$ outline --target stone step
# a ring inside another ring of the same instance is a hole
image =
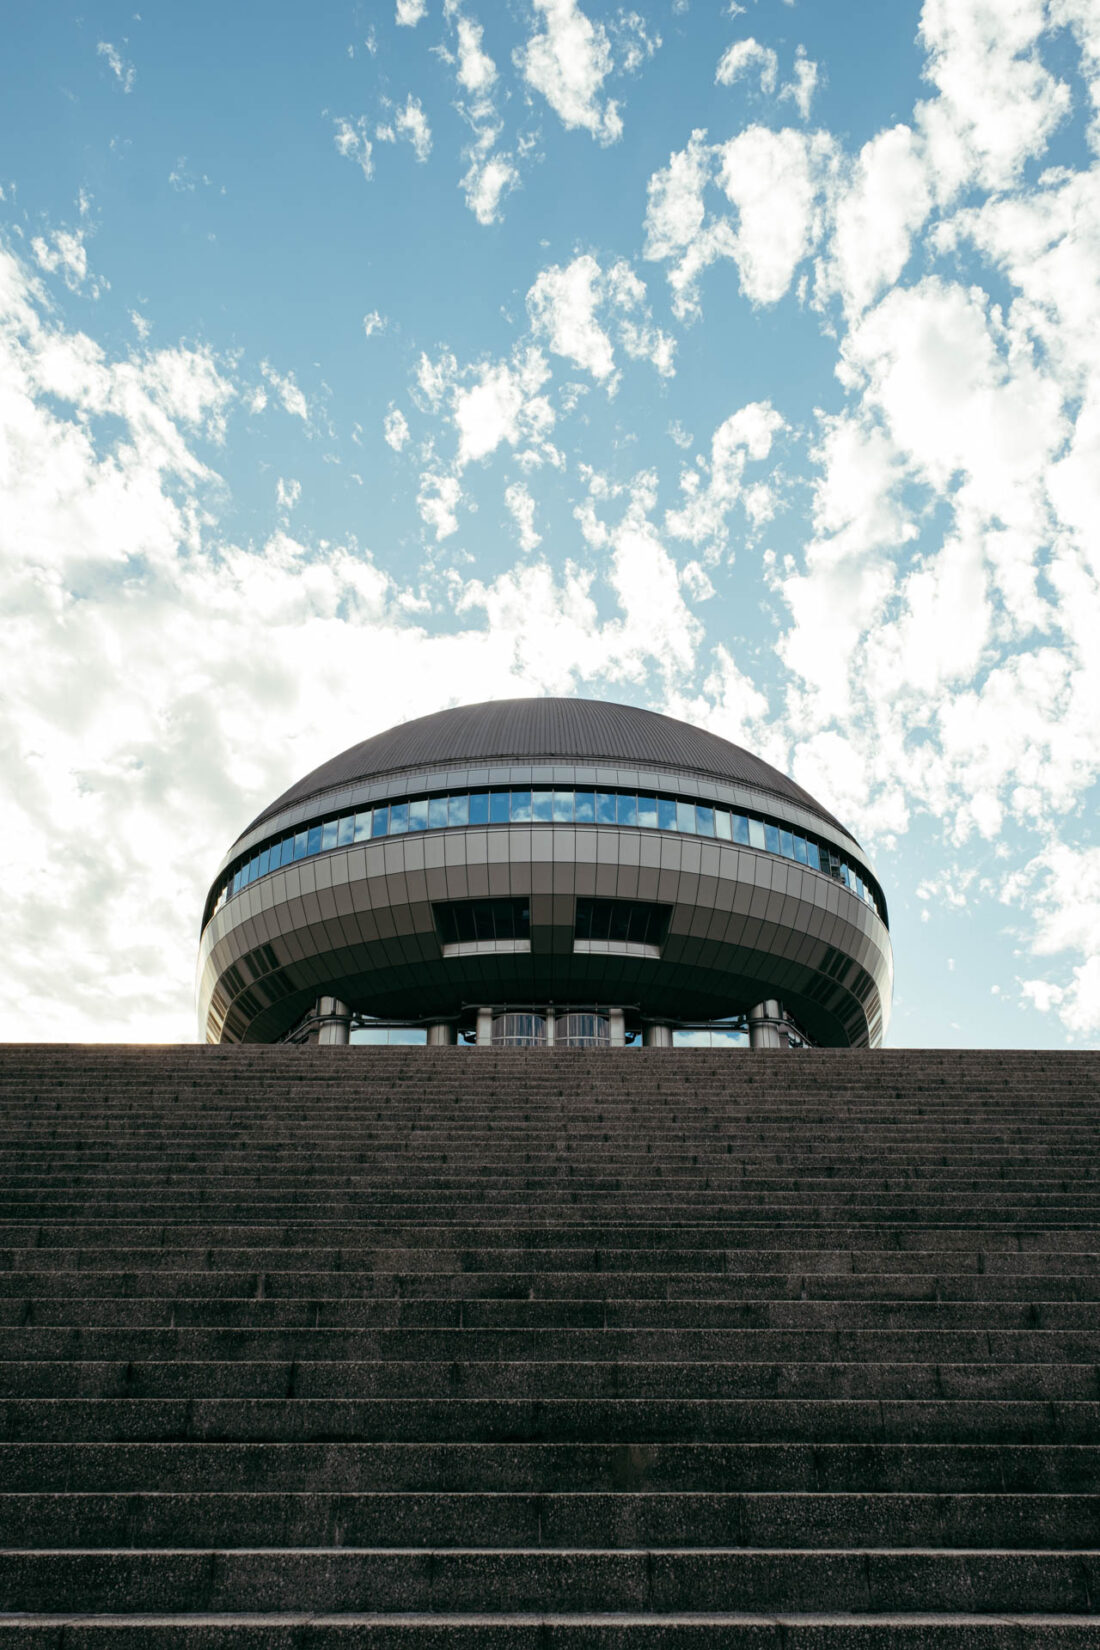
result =
[[[67,1609],[76,1598],[88,1612],[321,1610],[448,1611],[552,1610],[567,1596],[572,1610],[679,1611],[695,1609],[703,1598],[713,1610],[945,1611],[1087,1613],[1100,1585],[1100,1552],[1093,1550],[830,1549],[662,1548],[584,1549],[270,1547],[255,1549],[66,1550],[0,1550],[0,1611],[55,1611]]]
[[[871,1301],[1100,1302],[1100,1272],[980,1272],[974,1271],[793,1272],[738,1272],[692,1269],[657,1271],[445,1271],[441,1269],[397,1273],[378,1270],[232,1272],[216,1270],[113,1272],[89,1269],[0,1271],[0,1301],[21,1303],[16,1321],[49,1322],[37,1310],[43,1303],[147,1301],[160,1309],[164,1302],[273,1301],[324,1303],[353,1299],[572,1300]]]
[[[297,1399],[410,1398],[698,1398],[865,1399],[1100,1402],[1100,1367],[1094,1364],[888,1363],[661,1362],[593,1361],[281,1361],[277,1360],[131,1361],[28,1361],[0,1364],[0,1389],[7,1398],[285,1398],[291,1391]]]
[[[175,1548],[470,1547],[545,1549],[664,1547],[773,1548],[848,1549],[864,1547],[1036,1550],[1100,1547],[1100,1495],[943,1494],[598,1493],[384,1492],[343,1494],[319,1492],[264,1493],[156,1492],[0,1493],[0,1548],[149,1550]]]
[[[1018,1444],[1006,1449],[995,1443],[713,1443],[635,1442],[615,1443],[356,1442],[247,1443],[224,1439],[188,1442],[79,1442],[67,1437],[55,1442],[0,1442],[1,1479],[6,1491],[314,1492],[421,1491],[728,1493],[732,1490],[777,1493],[1100,1494],[1100,1444]]]
[[[970,1299],[962,1301],[926,1300],[775,1299],[583,1298],[516,1299],[424,1296],[410,1298],[213,1300],[110,1299],[0,1299],[0,1358],[12,1356],[16,1329],[131,1330],[143,1333],[164,1329],[286,1330],[453,1329],[471,1330],[652,1329],[666,1334],[679,1329],[830,1331],[926,1330],[931,1331],[1094,1331],[1096,1356],[1100,1357],[1097,1307],[1092,1302]]]
[[[1008,1446],[1038,1443],[1089,1443],[1100,1430],[1100,1402],[1071,1400],[899,1399],[493,1398],[409,1398],[318,1399],[297,1397],[292,1386],[282,1399],[248,1398],[9,1398],[0,1400],[0,1435],[9,1440],[148,1441],[194,1440],[285,1443],[323,1439],[355,1441],[602,1441],[627,1443],[668,1441],[885,1442],[989,1442]]]
[[[479,1612],[323,1613],[294,1611],[254,1613],[144,1614],[139,1618],[45,1613],[0,1621],[0,1650],[188,1650],[351,1650],[515,1650],[702,1650],[719,1644],[729,1650],[1095,1650],[1100,1616],[999,1611],[995,1614],[932,1612],[846,1613],[782,1612],[502,1612],[491,1617]]]

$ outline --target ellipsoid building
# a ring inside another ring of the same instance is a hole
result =
[[[215,878],[204,909],[198,975],[200,1034],[211,1042],[271,1042],[319,1032],[323,1041],[344,1041],[355,1019],[425,1026],[429,1042],[616,1044],[639,1038],[660,1047],[676,1029],[745,1020],[754,1045],[876,1046],[884,1036],[891,1000],[892,960],[885,899],[866,854],[845,827],[798,785],[761,759],[707,731],[640,708],[578,699],[522,699],[455,708],[405,723],[354,746],[308,774],[268,806],[232,845]]]

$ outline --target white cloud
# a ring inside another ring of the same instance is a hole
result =
[[[306,398],[295,381],[293,373],[281,374],[268,362],[261,362],[261,370],[265,379],[270,383],[285,410],[290,414],[308,423],[309,419],[309,410]]]
[[[1020,982],[1023,995],[1042,1013],[1056,1011],[1067,1031],[1074,1036],[1090,1036],[1100,1032],[1100,847],[1074,848],[1055,841],[1024,868],[1013,892],[1014,900],[1024,906],[1035,924],[1031,950],[1039,957],[1078,956],[1083,960],[1064,970],[1061,982],[1037,978]]]
[[[121,86],[124,93],[131,93],[135,82],[136,74],[133,64],[124,59],[114,45],[108,42],[99,41],[96,48],[97,54],[103,58]]]
[[[395,452],[400,452],[408,441],[410,432],[407,421],[401,410],[392,406],[387,413],[383,422],[384,440]]]
[[[338,153],[358,165],[364,177],[369,180],[373,175],[373,146],[367,134],[367,122],[363,116],[352,122],[339,116],[335,121],[334,143]]]
[[[418,509],[422,520],[433,532],[438,543],[458,531],[457,509],[462,497],[460,484],[456,477],[436,472],[425,472],[421,477],[417,500]]]
[[[664,377],[673,374],[674,341],[653,325],[643,284],[624,260],[604,273],[592,254],[582,254],[566,266],[554,265],[540,272],[526,299],[534,333],[546,339],[551,352],[570,360],[600,381],[614,382],[614,348],[611,335],[596,315],[601,310],[628,356],[648,359]]]
[[[394,119],[394,125],[398,136],[406,139],[412,145],[417,161],[423,163],[427,161],[431,151],[432,143],[430,127],[422,106],[410,93],[403,108],[398,111]]]
[[[464,16],[459,16],[456,23],[458,64],[457,77],[460,85],[467,92],[476,96],[485,94],[496,80],[497,72],[495,62],[482,50],[483,29],[476,21]]]
[[[541,542],[541,536],[534,526],[535,502],[527,487],[521,481],[510,485],[505,492],[505,502],[516,526],[519,545],[524,552],[533,551]]]
[[[817,87],[819,76],[818,64],[809,59],[803,47],[799,45],[796,50],[793,79],[784,84],[779,94],[780,99],[788,99],[793,101],[801,117],[805,121],[809,119],[813,97]]]
[[[374,310],[363,316],[363,325],[365,336],[369,338],[376,333],[384,331],[387,324],[386,318],[381,315],[379,311]]]
[[[762,45],[752,36],[734,42],[724,53],[717,67],[715,78],[717,83],[728,86],[748,75],[756,75],[761,91],[769,96],[774,92],[777,84],[778,64],[777,55],[772,48]]]
[[[819,229],[814,200],[833,151],[831,141],[821,133],[809,137],[788,127],[777,132],[761,126],[751,126],[720,148],[719,182],[739,214],[729,253],[737,264],[743,292],[755,303],[775,303],[788,290],[797,266],[814,245]]]
[[[713,434],[709,462],[700,461],[682,471],[680,487],[685,499],[680,508],[667,512],[664,525],[671,536],[708,547],[713,554],[724,550],[728,541],[727,515],[742,495],[745,463],[762,461],[769,456],[775,435],[786,426],[783,419],[769,403],[750,403],[725,420]],[[758,500],[755,510],[762,512],[763,506]]]
[[[288,512],[296,506],[301,497],[302,489],[300,481],[279,477],[276,484],[276,500],[278,508],[283,511]]]
[[[414,27],[423,19],[427,12],[427,0],[396,0],[396,7],[395,20],[398,26]]]
[[[516,445],[545,430],[549,408],[538,392],[549,376],[549,368],[539,350],[530,349],[514,362],[483,363],[478,370],[478,379],[473,385],[457,389],[454,396],[454,421],[458,437],[457,463],[460,468],[489,456],[502,444]]]
[[[917,118],[928,148],[931,172],[942,200],[971,183],[992,190],[1012,186],[1027,158],[1040,154],[1070,106],[1070,91],[1042,64],[1037,47],[1047,19],[1043,0],[924,0],[919,33],[928,53],[925,74],[937,90],[936,98],[918,106]]]
[[[864,145],[853,167],[837,185],[833,204],[835,227],[826,254],[819,266],[819,287],[823,294],[838,290],[849,312],[862,311],[883,289],[897,281],[909,259],[913,237],[927,217],[931,204],[931,190],[927,167],[918,141],[909,125],[900,124],[879,133]]]
[[[59,230],[52,233],[48,240],[42,237],[34,237],[31,243],[32,251],[38,265],[48,273],[60,273],[70,290],[78,292],[88,275],[87,255],[82,231]]]
[[[507,155],[493,154],[487,160],[474,159],[462,181],[467,203],[480,224],[487,225],[499,221],[501,200],[520,182],[518,170]]]
[[[533,0],[534,10],[543,17],[543,31],[533,36],[516,55],[517,66],[530,86],[544,96],[566,128],[586,130],[604,145],[620,139],[623,125],[615,102],[609,99],[601,101],[604,82],[613,69],[613,55],[607,31],[601,23],[594,24],[573,0]]]

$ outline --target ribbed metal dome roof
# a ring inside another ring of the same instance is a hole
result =
[[[413,769],[507,761],[527,762],[566,761],[674,769],[750,786],[796,804],[835,826],[840,823],[799,785],[760,758],[714,734],[667,716],[627,705],[574,698],[533,698],[495,701],[453,708],[403,723],[347,749],[301,779],[261,813],[247,830],[286,808],[338,787]]]

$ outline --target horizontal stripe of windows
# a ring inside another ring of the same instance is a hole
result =
[[[273,841],[233,868],[219,887],[207,920],[230,898],[268,873],[341,846],[424,831],[510,824],[601,824],[642,828],[716,839],[775,854],[835,878],[881,915],[880,901],[857,867],[827,843],[792,831],[789,827],[723,807],[684,798],[634,792],[543,788],[471,791],[393,801],[324,820]]]

